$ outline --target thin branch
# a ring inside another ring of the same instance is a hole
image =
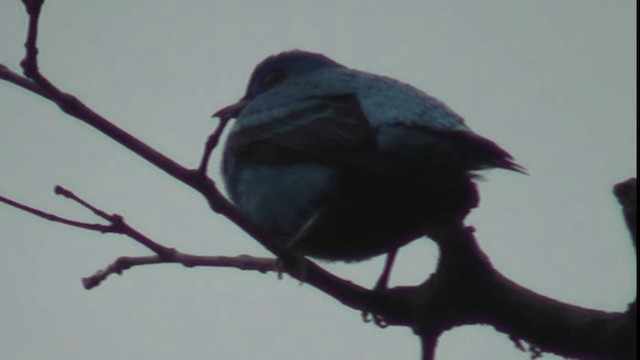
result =
[[[257,271],[262,273],[273,272],[277,271],[276,260],[271,258],[262,258],[245,255],[241,255],[233,257],[223,256],[203,256],[181,253],[176,251],[172,259],[168,260],[159,256],[133,257],[120,257],[103,269],[88,277],[82,278],[83,287],[88,290],[98,286],[111,274],[116,274],[121,275],[124,271],[137,266],[161,264],[180,264],[186,267],[228,267],[243,270]]]
[[[127,224],[121,216],[116,214],[111,215],[93,206],[70,191],[60,186],[55,186],[55,192],[80,204],[110,223],[109,225],[87,223],[65,218],[37,209],[2,196],[0,196],[0,202],[4,203],[13,207],[32,214],[49,221],[56,222],[75,227],[103,233],[115,233],[128,236],[149,249],[164,259],[171,260],[174,256],[175,250],[164,246],[157,243]]]
[[[266,248],[277,256],[294,277],[296,264],[300,261],[298,257],[279,247],[276,242],[272,241],[241,214],[235,208],[220,192],[213,181],[198,171],[194,171],[187,169],[103,118],[73,96],[50,89],[38,89],[47,93],[44,97],[59,105],[64,112],[92,126],[101,132],[161,169],[171,176],[198,191],[207,201],[212,210],[225,216]],[[304,278],[297,279],[311,285],[331,296],[345,305],[358,310],[365,310],[379,313],[383,313],[383,307],[378,305],[373,301],[369,290],[337,277],[313,263],[303,259],[306,274]],[[31,86],[23,88],[31,91]]]
[[[49,221],[60,223],[79,228],[103,233],[114,232],[113,226],[100,224],[94,224],[82,222],[65,218],[49,213],[43,211],[23,204],[0,195],[0,202],[29,213]]]
[[[213,151],[217,146],[226,126],[230,120],[229,118],[220,118],[218,125],[212,134],[208,138],[206,142],[205,147],[201,161],[199,167],[199,171],[202,175],[206,175],[208,163],[209,163],[210,157]]]
[[[27,33],[27,38],[25,44],[25,57],[21,63],[25,76],[32,79],[38,78],[40,75],[37,56],[38,56],[37,40],[38,36],[39,20],[41,9],[44,3],[44,0],[22,0],[24,6],[26,11],[29,16],[29,21]]]
[[[88,209],[96,215],[108,221],[113,222],[115,220],[113,215],[110,215],[103,211],[93,206],[86,201],[83,200],[69,190],[59,185],[54,187],[54,193],[56,194],[72,200],[76,202],[84,207]]]
[[[56,186],[56,193],[71,199],[92,211],[111,223],[110,225],[88,224],[67,219],[24,205],[4,197],[0,197],[0,201],[48,220],[94,231],[118,233],[129,237],[153,251],[157,256],[138,258],[125,257],[124,260],[118,259],[112,265],[90,277],[83,280],[86,289],[90,289],[98,285],[109,275],[113,273],[120,273],[125,269],[132,266],[165,263],[179,263],[189,267],[196,266],[225,266],[248,270],[266,271],[265,268],[273,269],[276,260],[243,256],[230,258],[214,256],[202,256],[183,254],[174,249],[165,247],[154,241],[127,224],[120,215],[110,215],[106,212],[97,208],[61,186]],[[307,283],[323,291],[342,303],[357,310],[364,310],[383,314],[384,307],[380,303],[376,304],[376,298],[370,290],[361,287],[333,275],[312,262],[298,257],[283,250],[279,259],[282,268],[299,281]],[[297,271],[301,266],[305,269],[304,274]],[[393,318],[392,312],[387,317]]]
[[[105,233],[119,233],[130,237],[154,251],[158,255],[142,257],[120,257],[104,269],[99,271],[93,275],[82,279],[85,289],[91,289],[97,286],[111,274],[119,274],[132,267],[145,265],[178,263],[186,267],[206,266],[211,267],[230,267],[242,270],[251,270],[265,273],[277,270],[276,260],[272,258],[264,258],[242,255],[233,257],[225,256],[201,256],[182,253],[159,245],[130,226],[118,215],[110,215],[85,201],[70,191],[60,186],[56,186],[56,193],[62,195],[79,203],[107,221],[111,222],[111,225],[85,223],[61,217],[23,204],[0,195],[0,202],[47,220],[83,229]]]
[[[117,233],[128,236],[144,246],[162,258],[169,260],[172,260],[175,255],[176,250],[164,246],[152,240],[148,237],[138,231],[134,228],[127,224],[122,216],[115,214],[111,214],[99,209],[63,187],[58,185],[54,190],[56,194],[61,195],[75,202],[88,209],[95,214],[111,223],[111,232]]]
[[[286,250],[282,250],[269,243],[269,247],[276,250],[282,268],[295,278],[319,289],[347,306],[359,310],[364,310],[377,313],[385,313],[383,303],[377,303],[371,291],[333,275],[307,259],[302,259]],[[206,258],[188,257],[184,260],[176,258],[181,254],[174,249],[167,248],[153,241],[130,226],[119,215],[109,215],[105,212],[96,208],[64,188],[57,186],[56,191],[64,196],[75,199],[84,206],[99,214],[112,223],[109,227],[102,224],[99,230],[123,234],[132,238],[156,253],[165,262],[173,263],[185,261],[185,266],[189,266],[189,261],[194,261]],[[44,212],[23,205],[22,207],[15,206],[24,210],[29,209],[36,215]],[[90,289],[101,282],[94,279],[90,281],[95,285],[89,287]],[[297,271],[301,266],[305,268],[304,275]],[[270,241],[256,231],[264,242]],[[69,220],[68,225],[75,226],[76,222]],[[384,317],[393,318],[393,311]],[[5,203],[12,204],[17,203],[8,199]],[[111,269],[117,273],[118,266]],[[89,227],[90,231],[96,229]],[[59,218],[54,215],[48,214],[54,217]],[[106,272],[105,277],[110,273]]]
[[[112,225],[88,224],[67,219],[30,207],[4,197],[0,197],[0,201],[14,207],[48,220],[94,231],[120,233],[128,236],[159,254],[155,256],[141,257],[121,257],[105,268],[93,275],[83,279],[83,286],[87,289],[91,289],[99,285],[111,274],[120,274],[125,270],[135,266],[169,263],[177,263],[189,267],[201,266],[220,267],[227,267],[264,272],[279,270],[275,259],[260,258],[243,255],[235,257],[213,256],[202,256],[186,254],[165,247],[154,242],[130,226],[118,215],[110,215],[83,200],[68,190],[58,186],[56,192],[81,204],[112,223]],[[369,309],[371,302],[371,292],[354,284],[336,277],[309,261],[305,261],[305,271],[304,276],[295,271],[288,270],[293,277],[317,287],[346,305],[358,310]],[[370,309],[380,312],[383,307],[375,306]],[[293,262],[301,260],[296,258]]]
[[[55,99],[46,91],[29,79],[22,76],[17,73],[10,70],[7,66],[0,64],[0,79],[4,80],[20,87],[26,90],[34,93],[49,100],[54,101]]]

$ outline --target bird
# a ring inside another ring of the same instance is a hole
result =
[[[462,225],[466,216],[480,201],[475,181],[479,178],[478,171],[497,168],[526,173],[525,169],[516,163],[510,154],[492,141],[473,132],[462,118],[441,101],[410,85],[391,78],[350,68],[322,54],[301,50],[289,50],[269,56],[258,64],[252,72],[244,96],[238,101],[215,112],[213,116],[222,119],[236,119],[227,137],[222,156],[222,177],[231,200],[242,214],[279,245],[298,255],[326,261],[358,262],[379,255],[388,254],[385,272],[390,271],[397,249],[425,235],[434,238],[444,231]],[[386,287],[387,273],[382,275],[375,288]]]

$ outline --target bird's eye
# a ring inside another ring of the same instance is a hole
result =
[[[276,68],[271,70],[262,78],[261,87],[265,90],[270,88],[283,81],[286,77],[284,68]]]

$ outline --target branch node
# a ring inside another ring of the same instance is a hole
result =
[[[70,191],[63,187],[59,185],[56,185],[54,188],[54,194],[59,195],[60,195],[66,198],[70,198],[72,197],[72,193]]]

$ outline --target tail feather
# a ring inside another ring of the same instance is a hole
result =
[[[470,158],[471,166],[481,169],[492,168],[500,168],[528,175],[527,169],[515,162],[512,156],[505,150],[492,141],[474,133],[470,132],[464,132],[455,137],[465,146]]]

